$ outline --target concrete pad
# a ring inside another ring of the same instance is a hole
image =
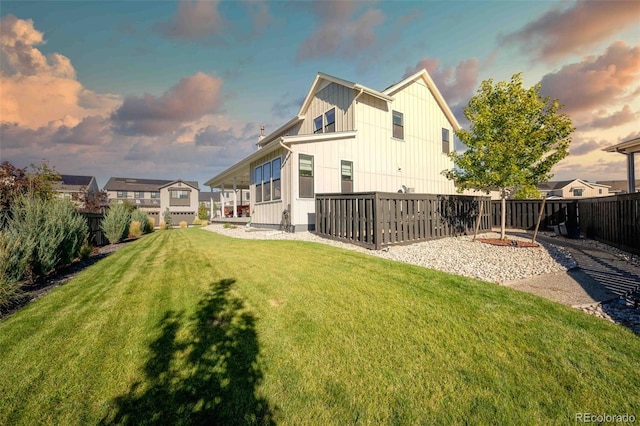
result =
[[[575,268],[568,271],[545,274],[519,281],[503,284],[508,287],[533,294],[556,302],[571,306],[579,306],[598,303],[619,297],[605,288],[579,268]]]

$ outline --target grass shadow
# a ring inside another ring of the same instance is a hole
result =
[[[150,356],[144,367],[144,381],[133,384],[126,394],[116,397],[111,403],[111,411],[100,424],[218,424],[241,425],[248,424],[273,425],[273,411],[266,399],[257,395],[256,390],[263,378],[258,359],[259,351],[254,317],[245,308],[242,300],[232,295],[229,291],[235,280],[226,279],[212,284],[210,291],[199,303],[193,316],[186,318],[182,312],[167,311],[159,324],[160,334],[149,346]]]

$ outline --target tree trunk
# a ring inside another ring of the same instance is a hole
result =
[[[504,240],[506,235],[506,190],[502,188],[501,193],[501,240]]]

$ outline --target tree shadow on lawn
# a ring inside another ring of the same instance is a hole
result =
[[[199,302],[196,313],[186,322],[183,313],[168,311],[159,323],[161,335],[149,345],[151,355],[144,367],[145,380],[132,385],[127,394],[116,397],[109,405],[115,406],[100,424],[248,424],[273,425],[273,410],[266,399],[256,395],[256,389],[263,379],[258,359],[259,351],[254,317],[246,310],[242,300],[230,294],[229,290],[235,280],[225,279],[212,284],[210,292]],[[186,324],[189,332],[181,331]]]

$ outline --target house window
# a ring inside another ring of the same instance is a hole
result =
[[[323,119],[322,115],[315,118],[314,121],[313,133],[322,133],[323,131]]]
[[[393,127],[393,137],[399,139],[404,139],[404,131],[403,114],[396,111],[392,111],[392,115],[393,117],[392,121]]]
[[[170,190],[170,206],[190,206],[190,201],[189,197],[191,192],[187,190]]]
[[[442,152],[446,154],[447,154],[451,151],[450,150],[449,129],[443,128],[442,129]]]
[[[263,201],[271,201],[271,163],[269,162],[263,165]]]
[[[342,193],[349,193],[353,192],[353,162],[349,161],[344,161],[344,159],[341,163],[341,189]]]
[[[144,197],[144,192],[135,191],[134,194],[134,198],[139,199],[145,198]]]
[[[314,183],[313,156],[303,154],[299,154],[299,198],[314,198]]]
[[[126,191],[117,191],[117,198],[128,198],[128,192]]]
[[[261,202],[262,200],[262,168],[263,167],[259,166],[255,168],[255,175],[256,193],[255,198],[256,202]]]
[[[335,131],[335,108],[333,108],[325,113],[325,122],[324,133],[336,132]]]
[[[573,189],[573,196],[579,197],[583,196],[583,189]]]
[[[154,191],[150,193],[150,198],[155,199],[161,198],[160,197],[160,192],[158,191]]]
[[[279,157],[272,161],[272,187],[273,193],[272,200],[281,200],[281,158]]]
[[[601,188],[598,189],[598,194],[601,195],[602,195],[603,192]]]

